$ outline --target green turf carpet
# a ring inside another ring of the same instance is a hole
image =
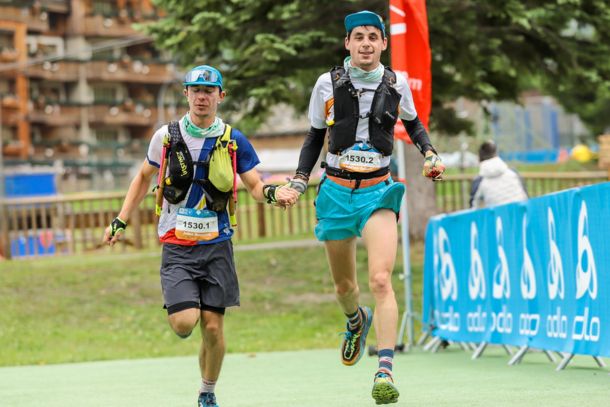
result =
[[[610,406],[610,376],[607,369],[598,369],[590,357],[577,357],[565,371],[556,372],[553,365],[540,353],[528,354],[519,366],[506,366],[509,357],[499,349],[489,349],[481,359],[472,362],[469,354],[453,347],[434,355],[419,350],[396,356],[394,373],[401,393],[400,401],[392,406],[520,406],[578,406]],[[84,407],[93,406],[116,407],[195,407],[199,383],[196,356],[152,359],[0,368],[0,407]],[[338,350],[321,350],[251,354],[233,354],[226,357],[222,375],[216,391],[220,407],[355,407],[376,405],[370,396],[373,375],[376,368],[376,358],[366,356],[354,367],[341,366]]]

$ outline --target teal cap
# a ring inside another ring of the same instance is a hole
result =
[[[385,36],[385,27],[382,18],[377,14],[373,12],[367,10],[354,13],[346,16],[344,21],[345,25],[346,32],[349,33],[355,28],[359,26],[373,26],[381,30],[384,38]]]
[[[187,73],[184,80],[183,85],[186,86],[193,86],[197,85],[208,86],[216,86],[222,88],[223,85],[221,73],[215,68],[207,65],[202,65],[194,68]]]

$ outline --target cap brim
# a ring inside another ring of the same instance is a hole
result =
[[[199,85],[202,86],[206,86],[221,87],[223,86],[215,82],[183,82],[183,85],[186,86],[195,86]]]

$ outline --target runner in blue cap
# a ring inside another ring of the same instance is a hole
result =
[[[103,240],[113,246],[124,232],[133,211],[146,196],[154,175],[163,167],[158,197],[160,201],[158,231],[159,239],[163,244],[160,274],[164,301],[170,327],[180,338],[188,338],[199,322],[201,334],[199,361],[201,384],[198,399],[198,407],[217,407],[215,388],[220,372],[225,350],[223,327],[225,308],[239,305],[240,295],[231,239],[234,234],[227,205],[234,187],[234,179],[237,174],[255,199],[283,207],[293,206],[298,197],[298,192],[292,189],[263,183],[255,167],[259,162],[258,156],[247,138],[238,130],[225,123],[217,114],[218,106],[225,97],[222,74],[214,67],[203,65],[194,68],[186,74],[183,83],[189,110],[179,121],[173,121],[157,130],[151,140],[146,158],[131,183],[120,212],[105,231]],[[216,153],[224,149],[227,166],[215,167],[211,162]],[[219,191],[212,175],[217,167],[218,178],[229,184],[229,190]],[[228,144],[236,147],[228,159],[226,153]],[[169,162],[166,173],[164,162]]]
[[[321,152],[328,131],[329,136],[328,151],[324,163],[325,171],[316,201],[316,238],[324,241],[338,301],[347,318],[346,330],[341,348],[341,360],[346,365],[355,365],[365,351],[366,338],[374,318],[379,360],[378,369],[375,374],[372,395],[378,405],[398,402],[399,392],[392,375],[393,358],[397,335],[398,309],[391,281],[397,250],[397,219],[404,193],[404,185],[392,181],[389,171],[390,161],[394,143],[394,126],[400,117],[413,142],[425,158],[423,175],[439,180],[444,169],[417,114],[406,79],[380,63],[381,54],[387,47],[385,27],[381,16],[369,11],[362,11],[345,17],[345,46],[350,55],[343,64],[320,76],[315,84],[309,106],[310,130],[303,145],[296,174],[290,184],[304,193],[311,172]],[[362,237],[368,253],[369,285],[375,300],[375,313],[368,307],[361,305],[356,277],[356,237]]]

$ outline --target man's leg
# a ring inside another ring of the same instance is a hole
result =
[[[394,212],[385,208],[374,213],[367,222],[362,233],[368,254],[369,285],[376,302],[375,313],[375,326],[379,358],[379,369],[375,377],[375,382],[372,394],[378,405],[396,402],[399,394],[393,383],[392,372],[393,354],[397,335],[398,309],[391,281],[391,277],[395,262],[397,247],[397,235],[396,216]]]
[[[356,274],[356,238],[348,238],[350,239],[325,241],[328,260],[334,282],[337,299],[348,320],[347,327],[341,349],[342,363],[349,366],[358,362],[364,352],[366,337],[372,321],[372,311],[367,307],[359,307],[359,289]]]
[[[390,348],[394,349],[397,333],[398,309],[392,285],[391,277],[395,262],[397,250],[397,237],[396,214],[390,210],[383,209],[376,212],[370,217],[365,226],[362,234],[368,253],[369,285],[376,302],[375,313],[375,329],[377,336],[378,349]]]
[[[202,344],[200,350],[200,355],[199,359],[202,378],[216,382],[219,376],[225,352],[225,344],[223,328],[224,328],[224,315],[211,311],[201,310],[201,322]]]
[[[356,238],[350,238],[343,240],[331,240],[325,242],[327,257],[334,282],[335,287],[336,297],[343,311],[347,315],[353,314],[358,310],[359,298],[359,289],[356,276]]]
[[[199,320],[200,314],[199,308],[188,308],[168,315],[168,319],[170,326],[175,333],[182,338],[188,338]]]
[[[199,356],[199,362],[202,381],[201,393],[199,401],[201,407],[216,406],[215,395],[215,386],[219,376],[225,352],[225,345],[223,329],[224,315],[220,313],[206,310],[201,310],[201,322],[200,326],[202,335],[202,341]]]

